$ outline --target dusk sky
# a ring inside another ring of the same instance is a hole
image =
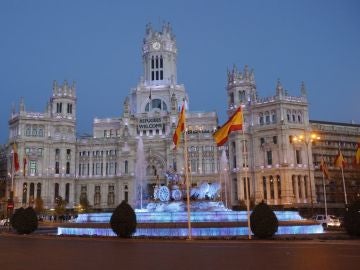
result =
[[[178,83],[184,84],[190,98],[190,111],[217,111],[220,124],[226,120],[226,71],[235,64],[241,70],[246,64],[254,69],[258,93],[261,98],[274,95],[278,77],[290,95],[300,96],[301,81],[305,82],[308,94],[310,119],[360,124],[360,1],[341,0],[335,1],[285,1],[223,1],[168,1],[143,1],[47,0],[39,1],[1,0],[0,5],[0,91],[1,95],[0,118],[0,143],[6,143],[8,136],[8,121],[13,103],[18,108],[20,98],[24,96],[26,111],[43,112],[51,95],[53,80],[77,82],[77,133],[92,133],[93,118],[119,117],[122,112],[123,103],[131,88],[136,86],[142,74],[141,48],[146,24],[151,22],[154,29],[160,31],[163,21],[170,22],[176,37],[178,50]]]

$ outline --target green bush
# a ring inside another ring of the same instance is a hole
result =
[[[360,237],[360,200],[358,200],[351,204],[345,214],[344,219],[344,226],[348,234],[352,236]]]
[[[114,211],[111,217],[110,221],[110,225],[112,229],[119,237],[124,238],[130,238],[132,234],[136,232],[136,228],[137,224],[136,217],[135,213],[131,206],[125,201],[122,201],[122,202]]]
[[[16,210],[10,221],[12,227],[20,234],[29,234],[36,230],[38,227],[38,222],[36,213],[32,207],[29,207],[25,209],[24,208],[20,208]]]
[[[278,220],[275,214],[274,213],[266,203],[262,202],[255,206],[255,207],[250,216],[251,229],[255,236],[259,238],[269,238],[273,236],[277,231],[278,227]]]

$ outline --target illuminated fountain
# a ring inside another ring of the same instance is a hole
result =
[[[153,200],[144,207],[144,198],[146,183],[145,179],[146,165],[142,139],[140,137],[138,145],[135,175],[135,195],[134,204],[139,208],[135,210],[137,221],[137,230],[134,236],[161,236],[188,237],[187,221],[188,222],[185,184],[180,175],[173,171],[166,171],[167,185],[157,184],[154,189]],[[191,188],[190,193],[191,200],[190,209],[191,235],[195,237],[224,236],[231,236],[248,235],[247,220],[247,211],[230,211],[226,206],[228,199],[229,178],[228,173],[228,162],[224,150],[220,162],[220,181],[211,183],[203,182],[196,187]],[[109,223],[112,213],[92,213],[90,214],[79,214],[76,223],[68,224],[58,228],[58,235],[83,235],[116,236],[110,227]],[[277,234],[304,234],[323,233],[323,227],[309,222],[301,217],[297,211],[274,211],[280,223]]]
[[[135,197],[134,195],[135,200],[133,205],[135,205],[137,209],[138,208],[143,209],[144,195],[145,194],[147,194],[146,187],[147,187],[146,182],[146,171],[147,163],[146,165],[144,150],[142,137],[140,137],[138,143],[136,155],[135,172],[135,178],[134,191]]]

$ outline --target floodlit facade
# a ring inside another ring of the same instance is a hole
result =
[[[307,96],[304,84],[300,85],[299,96],[290,96],[278,80],[272,97],[260,98],[257,91],[254,72],[246,67],[241,72],[235,67],[228,72],[226,91],[228,102],[224,107],[230,117],[237,107],[242,106],[244,113],[244,131],[231,132],[227,145],[217,148],[211,134],[219,127],[216,112],[198,112],[190,110],[190,100],[184,85],[177,82],[177,47],[175,37],[169,24],[164,24],[161,31],[156,31],[148,24],[142,46],[143,75],[124,101],[122,112],[115,118],[94,119],[92,136],[76,136],[76,126],[77,100],[75,83],[53,83],[52,95],[44,113],[37,113],[26,110],[24,100],[20,102],[19,111],[13,110],[9,122],[9,141],[4,151],[6,158],[7,198],[13,188],[15,208],[34,204],[34,198],[41,197],[47,210],[55,207],[57,197],[61,197],[66,200],[68,209],[79,209],[81,199],[87,199],[92,208],[103,211],[113,209],[124,199],[136,206],[134,181],[137,143],[142,137],[146,162],[147,200],[151,200],[155,184],[167,185],[166,172],[177,172],[184,180],[184,144],[183,137],[177,150],[173,149],[172,137],[177,124],[180,108],[184,104],[186,111],[186,132],[191,186],[197,186],[204,182],[213,183],[219,181],[219,161],[222,150],[226,151],[230,167],[223,179],[228,179],[226,190],[230,206],[236,207],[247,200],[245,179],[248,179],[250,201],[257,203],[263,200],[269,204],[288,207],[307,206],[318,203],[314,173],[316,169],[313,165],[312,144],[294,139],[302,134],[306,136],[315,127],[309,120]],[[11,150],[16,142],[21,168],[11,182]]]

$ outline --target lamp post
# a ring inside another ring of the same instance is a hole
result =
[[[308,175],[310,191],[311,209],[311,213],[313,216],[314,212],[313,199],[312,185],[311,176],[310,161],[309,148],[309,144],[311,147],[312,142],[317,141],[315,140],[320,140],[320,137],[315,133],[309,132],[305,132],[305,133],[298,136],[294,136],[294,141],[297,142],[304,143],[306,147],[307,161],[308,171]]]

